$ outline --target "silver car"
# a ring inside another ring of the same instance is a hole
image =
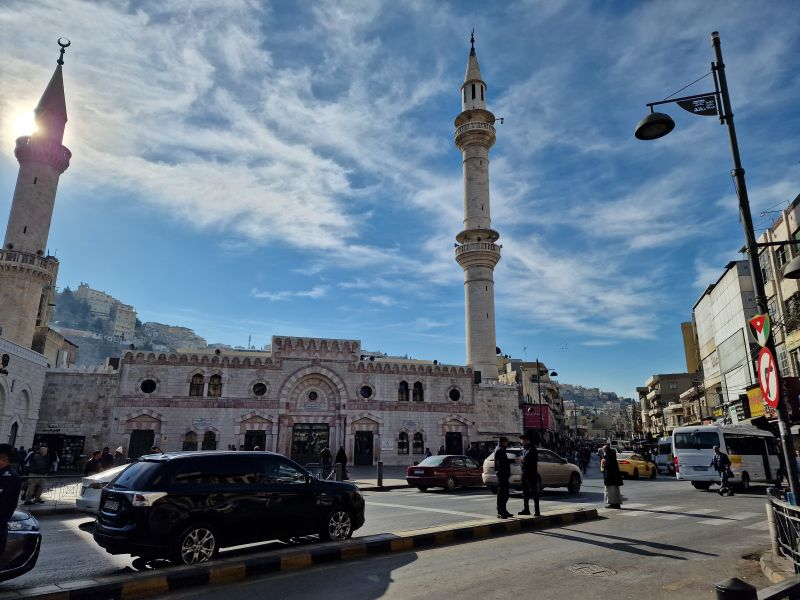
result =
[[[538,449],[538,459],[539,489],[547,488],[566,487],[571,494],[578,494],[582,483],[582,475],[579,467],[570,463],[553,452],[545,449]],[[511,489],[521,490],[521,468],[522,448],[507,448],[506,452],[511,464],[511,476],[509,481]],[[498,482],[495,470],[494,453],[484,460],[482,479],[484,483],[493,493],[497,493]]]
[[[99,505],[102,489],[112,481],[115,477],[129,466],[129,464],[123,464],[83,478],[81,482],[81,489],[80,494],[76,499],[76,506],[77,510],[91,514],[97,515],[99,509]]]

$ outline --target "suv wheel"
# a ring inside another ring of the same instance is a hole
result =
[[[219,550],[219,541],[213,529],[208,525],[200,523],[191,525],[184,530],[178,538],[174,559],[180,564],[194,564],[208,561],[215,557]]]
[[[347,510],[338,506],[329,512],[324,522],[320,535],[321,539],[327,541],[331,540],[335,541],[339,541],[347,539],[352,536],[353,531],[352,524],[352,520]]]

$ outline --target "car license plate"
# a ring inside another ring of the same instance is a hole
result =
[[[696,471],[708,471],[709,467],[707,466],[695,466],[692,468]]]
[[[415,470],[412,472],[416,475],[424,475],[424,470],[418,469],[419,470]]]
[[[104,504],[104,509],[110,511],[116,511],[120,508],[118,507],[120,506],[118,501],[111,500],[107,500]]]

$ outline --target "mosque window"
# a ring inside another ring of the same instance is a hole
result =
[[[418,381],[414,383],[413,390],[413,395],[412,399],[416,402],[424,402],[424,392],[422,383]]]
[[[397,449],[398,447],[398,454],[405,454],[405,455],[409,454],[409,440],[407,432],[401,432],[398,436]]]
[[[467,95],[466,88],[463,88],[463,100],[466,104],[467,99]]]
[[[196,374],[192,376],[190,385],[189,396],[203,396],[204,378],[202,374]]]
[[[405,381],[401,381],[398,388],[398,401],[409,401],[409,384]]]
[[[471,94],[473,101],[476,97],[476,88],[475,84],[471,84]]]
[[[424,452],[424,444],[423,433],[418,432],[413,435],[412,453],[415,454],[422,455]]]
[[[461,398],[461,393],[458,389],[454,388],[450,390],[448,395],[450,399],[451,400],[455,402],[459,401]]]
[[[33,181],[33,184],[36,185],[37,183],[38,177],[35,177]]]
[[[222,393],[222,376],[218,375],[212,375],[209,380],[208,390],[207,397],[221,397]]]
[[[182,446],[182,451],[196,451],[198,447],[197,435],[194,431],[190,431],[185,434]]]
[[[482,84],[480,87],[481,97],[481,101],[484,101],[484,87]]]
[[[141,382],[140,387],[141,391],[146,394],[150,394],[156,390],[157,385],[155,381],[151,379],[147,379]]]
[[[267,388],[266,384],[262,382],[254,383],[252,390],[254,395],[261,396],[265,395]]]
[[[373,391],[372,387],[368,385],[363,385],[360,390],[360,394],[364,399],[368,399],[373,395]]]
[[[205,432],[203,437],[201,449],[204,450],[216,450],[217,444],[216,436],[215,432],[211,431]]]
[[[317,401],[319,397],[317,392],[315,391],[310,391],[307,396],[307,397],[310,402],[315,402]]]

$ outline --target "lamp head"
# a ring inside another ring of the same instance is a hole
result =
[[[675,124],[671,117],[665,113],[651,112],[637,124],[635,131],[635,138],[642,140],[654,140],[662,137],[674,130]]]

